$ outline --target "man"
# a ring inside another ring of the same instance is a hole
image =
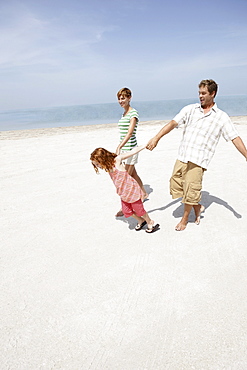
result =
[[[200,203],[203,173],[207,168],[213,156],[220,137],[223,136],[226,141],[231,140],[240,153],[247,159],[247,150],[243,142],[230,119],[226,113],[219,109],[214,101],[218,87],[215,81],[211,80],[202,80],[199,85],[199,94],[200,104],[192,104],[184,107],[174,118],[159,131],[157,135],[148,142],[147,149],[152,150],[156,147],[160,139],[176,127],[183,127],[183,134],[179,149],[178,155],[170,181],[170,192],[173,198],[178,198],[182,197],[182,203],[184,203],[184,211],[182,219],[175,228],[178,232],[185,229],[188,222],[188,218],[192,208],[195,210],[195,223],[199,225],[201,212],[205,209]]]

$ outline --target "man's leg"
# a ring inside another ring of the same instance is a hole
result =
[[[193,206],[195,213],[195,223],[199,225],[201,212],[203,212],[205,208],[199,203],[201,197],[202,179],[204,171],[201,167],[194,164],[188,161],[186,170],[183,174],[183,180],[184,178],[183,187],[184,197],[183,195],[184,211],[183,216],[181,220],[175,228],[175,230],[180,231],[184,230],[187,226],[189,215]]]
[[[178,231],[182,231],[186,228],[188,221],[189,215],[193,206],[194,205],[186,204],[185,202],[184,207],[184,211],[183,216],[180,222],[176,225],[175,230]]]
[[[191,211],[192,207],[194,208],[195,216],[195,222],[198,226],[200,223],[201,213],[204,212],[205,208],[204,206],[198,203],[197,205],[192,205],[184,203],[184,213],[182,218],[178,225],[175,228],[175,230],[180,231],[184,230],[186,227],[188,222],[188,218]]]
[[[193,206],[195,214],[195,224],[199,225],[200,224],[201,214],[203,211],[204,213],[205,207],[199,203],[198,204]]]
[[[171,193],[173,199],[183,197],[183,188],[184,176],[187,166],[187,164],[182,162],[178,160],[176,160],[173,170],[172,175],[170,179],[170,195]]]

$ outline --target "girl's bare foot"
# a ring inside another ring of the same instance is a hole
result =
[[[115,216],[116,217],[120,217],[124,216],[123,211],[122,213],[122,209],[120,210],[119,210]]]

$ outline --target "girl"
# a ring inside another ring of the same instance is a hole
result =
[[[138,153],[146,147],[144,146],[137,147],[130,151],[118,155],[114,153],[110,152],[103,148],[98,148],[93,151],[90,157],[90,159],[95,170],[98,174],[98,168],[104,169],[110,176],[116,188],[117,192],[121,199],[123,213],[126,218],[131,216],[135,218],[138,222],[135,228],[136,232],[140,230],[147,224],[146,232],[152,233],[159,229],[159,224],[154,225],[154,221],[152,220],[144,209],[142,199],[142,190],[136,180],[130,176],[122,161]]]
[[[127,152],[131,150],[137,146],[136,134],[137,126],[139,120],[139,116],[137,111],[133,108],[130,105],[132,95],[131,90],[125,87],[119,90],[117,94],[118,101],[120,105],[124,110],[124,112],[121,118],[118,123],[120,134],[120,142],[116,150],[116,154],[118,155],[122,152]],[[144,200],[148,198],[148,194],[145,189],[143,185],[142,181],[136,172],[135,165],[138,161],[138,155],[137,153],[134,155],[129,157],[125,163],[125,168],[130,175],[136,180],[142,190],[142,194],[141,199]],[[116,216],[121,216],[123,215],[121,211],[119,211]]]

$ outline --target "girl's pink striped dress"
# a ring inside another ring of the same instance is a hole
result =
[[[114,167],[113,172],[109,172],[110,177],[112,178],[113,182],[116,187],[117,194],[119,195],[122,200],[128,203],[133,203],[141,199],[142,195],[142,191],[136,180],[129,175],[127,171],[121,171],[115,168]]]

